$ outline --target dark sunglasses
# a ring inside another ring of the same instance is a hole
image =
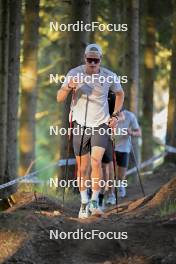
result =
[[[89,63],[95,62],[93,63],[98,64],[100,61],[100,59],[96,58],[86,58],[86,61]]]

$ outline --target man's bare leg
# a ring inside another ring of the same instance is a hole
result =
[[[118,166],[118,176],[121,181],[124,180],[125,180],[126,176],[126,171],[128,170],[124,167],[122,167]]]
[[[88,203],[88,198],[87,191],[86,180],[90,179],[88,174],[90,170],[90,155],[89,153],[81,156],[76,156],[77,168],[77,179],[80,193],[81,197],[81,203],[85,204]]]
[[[113,161],[108,162],[110,163],[102,163],[103,179],[104,180],[106,181],[104,182],[108,182],[109,180],[112,181],[114,180],[114,172]],[[110,191],[110,193],[114,191],[113,185],[112,187],[110,186],[109,188],[108,186],[106,187],[101,189],[101,191],[103,194],[106,190],[109,194]],[[111,186],[111,183],[110,184]]]
[[[91,166],[92,170],[91,174],[92,186],[92,200],[98,201],[98,197],[100,190],[100,186],[99,182],[102,178],[102,158],[104,154],[105,150],[105,149],[101,147],[96,146],[92,148],[91,159]]]

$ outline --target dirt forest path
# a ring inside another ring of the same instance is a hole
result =
[[[112,208],[105,213],[102,218],[90,217],[87,221],[79,220],[77,217],[79,206],[74,203],[70,203],[64,210],[54,201],[45,197],[39,197],[37,205],[32,194],[24,194],[18,204],[12,208],[0,214],[0,263],[7,264],[14,263],[23,264],[44,264],[71,263],[86,264],[90,263],[95,264],[99,263],[110,264],[176,264],[176,233],[176,215],[161,217],[159,213],[159,208],[153,207],[150,202],[156,190],[171,179],[176,171],[176,167],[172,165],[168,165],[159,168],[152,177],[148,177],[144,182],[144,185],[147,195],[145,199],[141,198],[140,188],[135,185],[129,186],[128,191],[128,196],[121,204],[120,209]],[[56,239],[50,239],[50,230],[62,232],[72,232],[78,229],[85,231],[98,230],[106,233],[110,231],[115,232],[127,232],[129,239],[103,240],[97,239],[93,240],[77,239],[64,240]]]

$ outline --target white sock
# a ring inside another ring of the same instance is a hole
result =
[[[99,201],[98,200],[98,198],[100,191],[94,191],[94,189],[92,195],[91,200]]]
[[[83,191],[80,191],[81,199],[81,203],[85,204],[88,203],[89,199],[88,198],[87,189]]]

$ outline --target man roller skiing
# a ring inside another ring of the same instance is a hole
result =
[[[125,118],[123,121],[119,121],[118,126],[119,129],[126,129],[127,133],[126,135],[119,135],[115,136],[115,149],[117,165],[118,174],[119,180],[123,181],[124,180],[126,179],[126,174],[128,166],[129,160],[129,156],[131,149],[131,137],[141,137],[141,130],[136,117],[135,114],[130,111],[126,110],[128,109],[123,109],[123,113]],[[122,198],[126,196],[126,188],[125,188],[122,183],[119,189],[119,194],[121,198]]]
[[[115,135],[114,137],[115,141],[114,152],[115,150],[116,160],[117,166],[118,178],[121,182],[118,192],[120,197],[123,198],[126,196],[126,188],[124,187],[123,180],[126,180],[126,174],[128,166],[129,159],[129,155],[131,150],[131,137],[140,137],[141,135],[141,130],[136,117],[133,113],[123,108],[122,115],[123,113],[124,118],[119,118],[118,123],[118,129],[123,130],[121,129],[125,129],[126,133],[125,134]],[[113,179],[113,164],[112,159],[113,161],[112,152],[112,143],[110,142],[106,150],[102,160],[103,164],[103,173],[104,171],[103,177],[106,179],[111,178],[109,179]],[[113,188],[109,188],[107,197],[106,202],[106,204],[110,205],[114,205],[116,203],[115,196]],[[100,196],[101,200],[105,197],[104,196]]]
[[[79,134],[73,133],[73,146],[77,164],[77,174],[81,199],[81,205],[79,213],[79,218],[87,218],[90,214],[95,215],[101,215],[102,212],[98,205],[98,198],[100,190],[100,186],[99,182],[102,178],[102,159],[110,136],[107,129],[116,127],[118,120],[118,115],[123,104],[124,98],[124,93],[116,74],[105,68],[100,67],[102,56],[102,50],[100,46],[96,44],[89,44],[85,50],[85,64],[70,70],[66,76],[66,80],[61,87],[57,94],[57,102],[63,102],[71,91],[75,91],[75,98],[74,103],[72,106],[72,119],[74,124],[74,128],[78,129]],[[116,95],[114,111],[112,116],[109,115],[108,102],[108,93],[111,89]],[[91,163],[91,181],[92,193],[91,200],[88,198],[86,181],[89,177],[88,173],[90,161]]]

